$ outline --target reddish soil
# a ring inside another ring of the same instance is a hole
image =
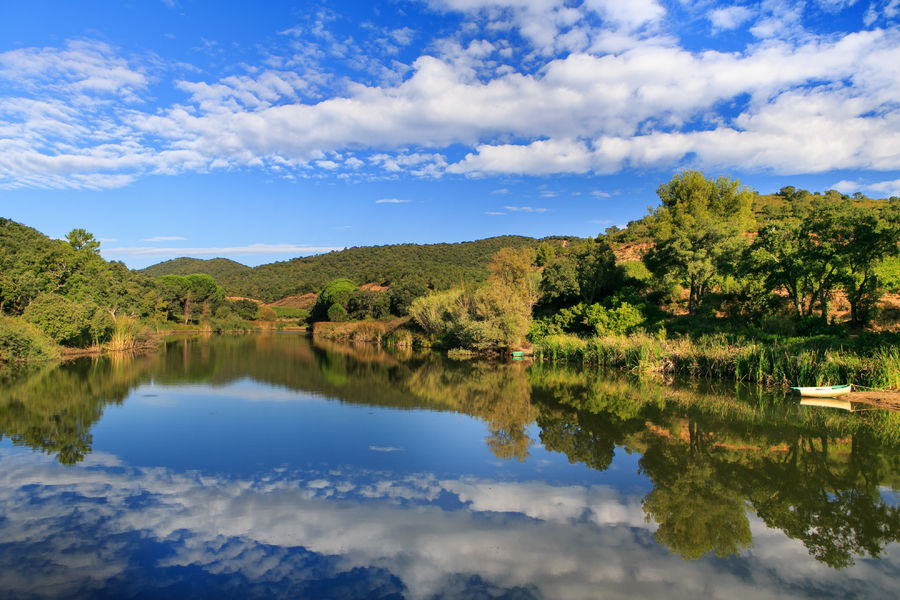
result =
[[[310,309],[315,303],[317,296],[315,293],[306,293],[308,294],[288,296],[268,304],[268,306],[306,309]]]

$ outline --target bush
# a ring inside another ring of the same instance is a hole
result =
[[[243,319],[250,320],[256,319],[259,311],[259,303],[246,299],[240,299],[229,302],[231,309],[239,316]]]
[[[57,294],[43,294],[30,302],[22,317],[28,322],[40,328],[56,342],[64,346],[79,347],[88,346],[91,342],[106,341],[102,338],[111,332],[112,324],[96,316],[98,309],[96,305],[80,304]]]
[[[356,285],[348,279],[344,278],[340,278],[334,280],[325,286],[318,296],[315,304],[312,309],[310,317],[311,321],[333,320],[327,315],[333,305],[339,305],[343,309],[345,314],[343,320],[346,320],[346,306],[352,293],[356,289]]]
[[[330,306],[327,311],[327,317],[328,321],[339,322],[346,321],[348,317],[346,309],[340,304],[335,303]]]
[[[257,316],[258,320],[267,321],[274,321],[278,318],[276,312],[272,307],[266,306],[260,306],[258,312]]]
[[[0,360],[8,361],[17,360],[39,360],[59,357],[59,351],[51,338],[37,327],[25,321],[21,318],[9,317],[0,315]]]
[[[584,324],[591,328],[596,335],[604,336],[609,335],[622,335],[633,331],[645,324],[646,318],[639,308],[627,302],[623,302],[614,308],[606,308],[599,304],[593,304],[585,310]]]

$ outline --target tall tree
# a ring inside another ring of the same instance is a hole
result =
[[[675,175],[670,182],[660,186],[657,191],[662,204],[652,212],[652,236],[656,245],[644,256],[648,269],[657,276],[682,280],[688,284],[690,292],[688,306],[689,313],[694,314],[717,276],[721,275],[726,265],[732,262],[746,243],[742,234],[750,227],[753,192],[735,179],[720,177],[714,180],[706,177],[700,172],[688,170]]]
[[[900,238],[900,200],[892,201],[877,215],[873,211],[856,206],[852,208],[846,218],[845,226],[848,242],[844,250],[844,268],[842,278],[851,310],[851,322],[859,325],[868,321],[880,294],[879,283],[875,273],[876,267],[887,257],[897,255]]]

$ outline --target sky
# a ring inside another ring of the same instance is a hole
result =
[[[64,1],[0,1],[0,214],[57,238],[82,227],[101,241],[102,256],[139,268],[178,256],[223,257],[254,265],[353,246],[468,241],[496,235],[593,235],[642,217],[657,203],[656,188],[683,169],[697,169],[712,177],[729,176],[764,194],[788,185],[815,191],[861,192],[876,199],[900,194],[900,0],[829,0],[738,2],[670,0],[380,0],[248,3],[198,0]]]

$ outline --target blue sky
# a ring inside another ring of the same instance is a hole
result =
[[[686,167],[734,177],[765,194],[788,184],[814,191],[834,189],[877,197],[900,195],[900,0],[830,0],[738,2],[659,0],[417,0],[258,3],[191,0],[0,2],[0,214],[57,237],[83,226],[102,241],[102,255],[137,268],[177,256],[226,257],[252,265],[348,246],[466,241],[496,235],[591,235],[640,217],[656,202],[655,188]]]

